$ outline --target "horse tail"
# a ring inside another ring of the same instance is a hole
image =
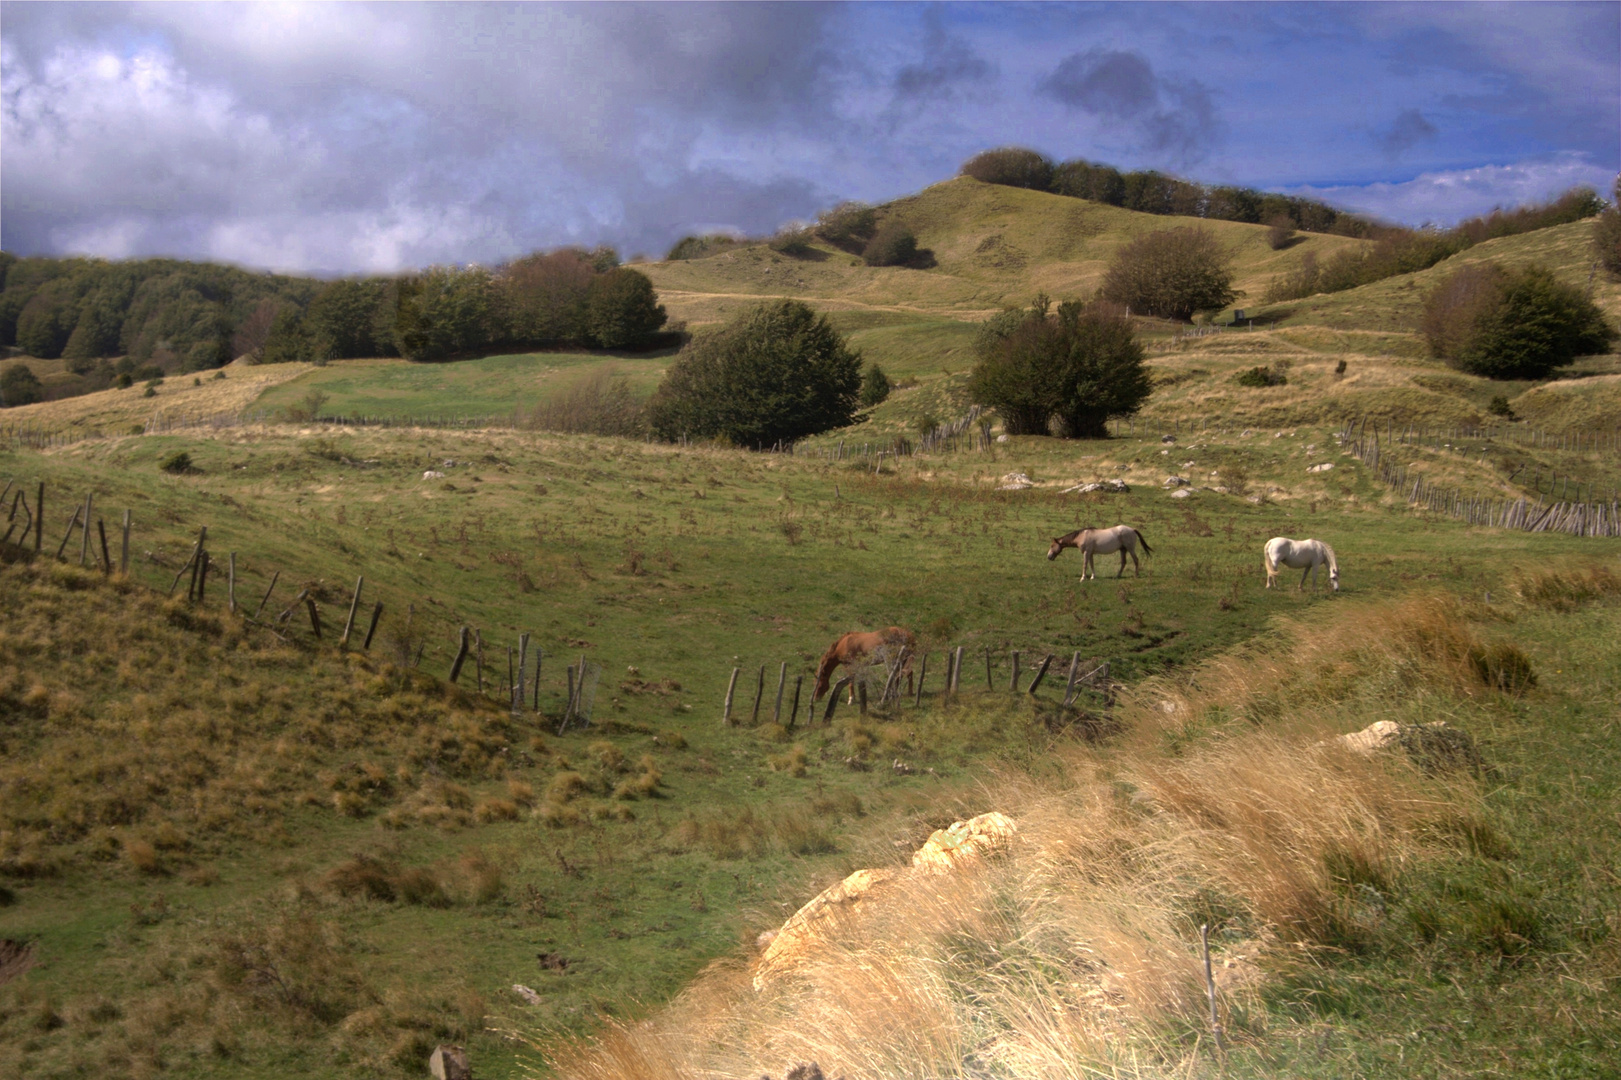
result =
[[[1142,547],[1145,554],[1150,555],[1154,553],[1145,538],[1139,529],[1133,527],[1133,531],[1136,535],[1138,540]]]

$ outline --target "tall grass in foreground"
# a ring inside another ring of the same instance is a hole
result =
[[[1433,596],[1342,610],[1324,625],[1283,623],[1260,643],[1201,666],[1186,678],[1142,683],[1125,706],[1129,730],[1113,746],[1060,748],[1061,778],[1003,775],[985,784],[982,803],[1019,821],[1017,839],[1005,855],[942,877],[903,874],[824,930],[811,956],[756,994],[743,962],[717,964],[665,1011],[639,1024],[613,1024],[600,1038],[546,1049],[559,1076],[594,1080],[745,1075],[814,1059],[829,1077],[1080,1077],[1189,1070],[1213,1053],[1198,928],[1211,926],[1220,1022],[1230,1042],[1258,1042],[1269,1025],[1268,985],[1284,971],[1367,948],[1415,870],[1493,843],[1471,777],[1428,774],[1401,756],[1364,757],[1325,737],[1382,719],[1415,720],[1455,714],[1488,690],[1471,658],[1487,649],[1466,609],[1447,597]]]

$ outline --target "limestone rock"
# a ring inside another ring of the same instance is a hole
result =
[[[1090,482],[1075,485],[1062,491],[1061,493],[1091,493],[1095,492],[1118,493],[1129,493],[1130,487],[1121,479],[1116,478],[1099,482]]]
[[[965,862],[1005,849],[1018,829],[1013,820],[998,812],[989,812],[934,832],[929,839],[913,856],[913,869],[932,874],[944,874]]]
[[[436,1047],[429,1059],[429,1072],[437,1080],[473,1080],[473,1074],[465,1050],[461,1047],[442,1044]]]
[[[1334,463],[1328,462],[1310,465],[1306,471],[1309,473],[1321,473],[1333,470],[1335,467]]]
[[[441,471],[435,470],[428,470],[423,473],[423,480],[443,479],[445,474]]]
[[[1034,485],[1027,475],[1020,472],[1014,472],[1003,476],[999,485],[999,490],[1021,490],[1030,488]]]
[[[1186,486],[1190,483],[1186,478],[1179,475],[1172,475],[1166,477],[1163,483],[1164,487],[1179,487]]]
[[[1353,751],[1361,754],[1370,755],[1398,744],[1401,724],[1390,720],[1380,720],[1359,731],[1339,736],[1337,741]]]
[[[861,869],[820,893],[789,918],[766,946],[757,964],[753,982],[756,990],[762,989],[773,978],[812,950],[821,927],[869,901],[876,890],[896,876],[896,871],[883,869]]]
[[[1193,493],[1195,489],[1189,487],[1174,490],[1171,494],[1172,498],[1184,499],[1190,497]]]

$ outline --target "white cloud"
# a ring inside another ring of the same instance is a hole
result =
[[[1548,200],[1575,186],[1588,185],[1607,197],[1616,175],[1593,163],[1586,154],[1562,153],[1549,158],[1465,169],[1427,172],[1407,181],[1335,186],[1303,186],[1285,189],[1290,194],[1320,199],[1335,206],[1370,214],[1385,220],[1414,226],[1429,223],[1446,225],[1502,207]]]

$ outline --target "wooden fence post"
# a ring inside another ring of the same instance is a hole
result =
[[[576,680],[574,667],[571,665],[566,668],[567,678],[567,700],[564,707],[563,715],[559,728],[559,734],[565,729],[572,717],[576,698]]]
[[[986,673],[988,690],[994,690],[994,685],[992,679],[992,664],[991,649],[987,646],[985,652]]]
[[[340,642],[340,646],[347,647],[350,639],[363,586],[364,578],[362,574],[357,580],[342,636]]]
[[[1054,658],[1053,654],[1047,654],[1043,660],[1036,675],[1027,690],[1028,695],[1034,695],[1047,673],[1051,663]]]
[[[1011,650],[1011,669],[1010,692],[1015,693],[1018,691],[1018,682],[1020,671],[1020,657],[1021,655],[1019,650]]]
[[[272,593],[279,579],[279,569],[273,573],[272,578],[253,617],[256,621],[262,612]]]
[[[120,573],[127,577],[129,561],[129,539],[131,523],[131,512],[126,509],[123,514],[122,525],[122,538],[120,568]]]
[[[210,560],[209,554],[205,548],[199,558],[195,599],[199,605],[203,602],[207,576]]]
[[[868,700],[866,679],[862,679],[856,685],[860,714],[865,717],[868,712]]]
[[[918,677],[914,705],[915,709],[921,707],[921,700],[923,692],[923,685],[927,672],[927,659],[928,655],[926,651],[922,657]]]
[[[959,689],[962,658],[964,647],[959,645],[954,652],[950,683],[950,693],[954,698]]]
[[[776,696],[772,723],[780,725],[781,721],[781,708],[783,701],[785,686],[787,661],[781,663],[779,674],[779,683]]]
[[[235,551],[228,552],[228,612],[234,616],[237,612],[235,594]]]
[[[1063,705],[1067,707],[1071,704],[1075,691],[1079,660],[1079,651],[1073,654],[1069,669]]]
[[[536,665],[533,683],[533,709],[537,714],[540,709],[540,694],[541,674],[544,649],[536,647]]]
[[[65,551],[66,545],[71,536],[74,527],[78,524],[80,515],[82,511],[82,507],[76,507],[73,515],[70,520],[55,557],[58,561],[62,559]]]
[[[83,509],[81,539],[81,548],[79,560],[80,568],[86,565],[90,550],[90,525],[92,518],[92,494],[87,493]]]
[[[731,712],[735,687],[741,668],[734,667],[729,682],[725,697],[723,708],[723,725],[729,726],[731,722]]]
[[[796,676],[796,680],[789,722],[787,726],[791,731],[797,722],[797,712],[800,700],[802,685],[804,676],[801,674]]]
[[[449,681],[453,684],[457,683],[461,669],[469,652],[470,646],[470,632],[467,626],[460,627],[458,650],[452,664],[449,675]]]
[[[475,644],[475,665],[478,693],[483,696],[484,690],[483,669],[484,665],[483,660],[482,638],[480,630],[474,630]]]
[[[766,667],[763,663],[759,669],[756,693],[751,714],[751,727],[758,726],[759,711],[763,695],[764,681]]]
[[[317,639],[322,639],[322,631],[316,602],[313,596],[308,595],[307,589],[304,597],[305,603],[310,619],[313,631]]]
[[[34,548],[36,556],[41,553],[43,540],[45,495],[45,484],[42,479],[38,485],[35,508],[35,541]]]
[[[527,698],[526,672],[527,666],[527,657],[530,637],[530,633],[521,633],[520,638],[518,656],[517,681],[514,690],[513,699],[511,705],[513,715],[520,715]]]
[[[840,694],[851,685],[852,679],[847,676],[838,681],[830,691],[827,705],[824,715],[824,725],[830,723]]]
[[[101,554],[104,576],[110,576],[112,569],[103,519],[97,518],[97,527],[101,550]]]

